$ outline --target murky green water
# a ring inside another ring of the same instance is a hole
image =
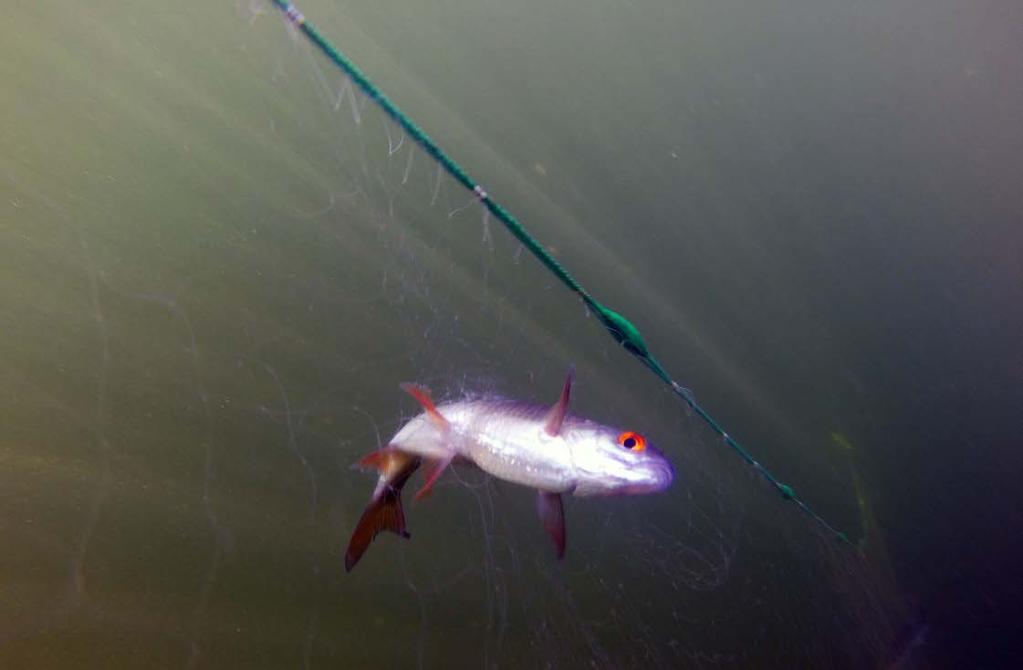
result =
[[[921,555],[961,545],[925,514],[953,473],[922,460],[977,435],[972,484],[1000,491],[1009,440],[1019,302],[1018,137],[1004,134],[1021,105],[1012,42],[990,13],[859,4],[768,7],[659,3],[304,3],[305,14],[504,204],[596,295],[640,324],[656,356],[755,454],[861,546],[838,547],[767,487],[601,330],[596,321],[458,187],[278,18],[268,2],[207,4],[20,2],[0,26],[0,664],[6,667],[880,667],[941,667],[964,647],[943,648],[964,590],[936,595],[947,564],[914,571]],[[552,402],[569,364],[577,365],[576,413],[647,432],[674,462],[679,478],[669,493],[641,498],[569,501],[569,555],[559,564],[535,516],[532,493],[464,469],[447,474],[432,499],[407,506],[412,541],[380,537],[354,573],[345,575],[340,554],[375,480],[349,467],[418,410],[397,383],[418,380],[444,398],[479,391]],[[921,608],[932,636],[899,659],[901,631]],[[973,499],[948,518],[965,527],[985,502]],[[965,396],[978,421],[958,424],[950,418]],[[989,574],[976,562],[956,562],[959,575]],[[981,521],[972,532],[981,545],[997,533]]]

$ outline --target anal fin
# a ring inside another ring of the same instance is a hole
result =
[[[451,463],[454,457],[454,453],[441,459],[430,462],[425,472],[425,481],[423,485],[416,493],[414,499],[417,501],[424,499],[432,494],[434,485],[441,475]]]

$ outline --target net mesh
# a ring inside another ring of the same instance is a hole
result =
[[[1,656],[14,663],[47,656],[57,665],[108,659],[196,667],[750,667],[873,667],[883,660],[901,616],[877,539],[868,532],[861,551],[837,545],[790,508],[605,334],[593,316],[491,219],[483,207],[278,17],[244,3],[233,16],[172,15],[135,43],[104,49],[104,16],[64,17],[66,33],[123,76],[99,82],[66,62],[68,96],[93,103],[81,113],[109,115],[120,134],[77,144],[49,184],[33,181],[31,163],[6,162],[4,179],[30,227],[1,228],[5,281],[3,415],[3,569],[11,597],[0,603]],[[464,468],[446,472],[430,500],[406,505],[411,541],[381,536],[352,575],[345,575],[340,554],[375,480],[349,467],[419,411],[397,383],[416,380],[447,400],[487,392],[538,402],[554,401],[568,365],[578,368],[573,413],[643,430],[670,457],[678,474],[671,491],[655,496],[567,502],[568,556],[558,563],[535,515],[533,493]],[[549,251],[623,301],[630,297],[628,267],[592,268],[590,234],[550,201],[534,202],[526,179],[467,140],[467,156],[533,220],[543,221]],[[124,63],[143,53],[146,37],[161,46],[192,44],[199,56],[161,71]],[[852,463],[836,450],[837,479],[852,486]],[[54,161],[65,133],[57,127],[47,147]],[[324,27],[341,26],[344,16],[325,10]]]

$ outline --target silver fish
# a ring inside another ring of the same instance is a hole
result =
[[[560,559],[565,552],[565,533],[562,494],[581,496],[631,495],[663,491],[675,478],[671,464],[640,434],[567,415],[573,377],[569,372],[558,401],[550,408],[497,398],[466,400],[435,406],[427,388],[407,383],[401,387],[417,399],[425,411],[407,422],[385,447],[365,456],[358,465],[379,470],[378,484],[354,531],[345,556],[346,571],[354,567],[377,534],[386,529],[408,538],[400,494],[406,482],[421,464],[426,464],[426,482],[415,496],[417,500],[429,495],[440,474],[454,461],[469,462],[494,477],[537,489],[540,518],[555,544]]]

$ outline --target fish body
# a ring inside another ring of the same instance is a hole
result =
[[[410,384],[401,386],[419,401],[424,411],[401,427],[385,448],[370,453],[359,464],[379,471],[377,486],[352,536],[346,555],[346,570],[351,570],[377,534],[386,529],[408,538],[400,495],[402,487],[419,466],[426,464],[426,482],[416,496],[416,500],[429,495],[436,481],[452,461],[467,462],[497,478],[532,488],[538,491],[538,510],[544,526],[555,543],[559,559],[566,548],[562,496],[634,495],[662,491],[673,482],[674,472],[668,460],[639,433],[623,430],[567,414],[573,377],[570,372],[555,406],[547,407],[498,398],[470,399],[435,406],[426,388]]]
[[[664,490],[673,480],[671,464],[650,444],[641,452],[633,452],[619,444],[618,437],[626,432],[583,418],[566,416],[558,433],[552,435],[545,428],[550,408],[497,398],[456,402],[440,405],[435,409],[450,423],[447,429],[439,425],[425,412],[407,422],[391,440],[392,444],[407,452],[428,460],[441,460],[451,457],[470,462],[494,477],[547,492],[580,496],[637,494]]]

